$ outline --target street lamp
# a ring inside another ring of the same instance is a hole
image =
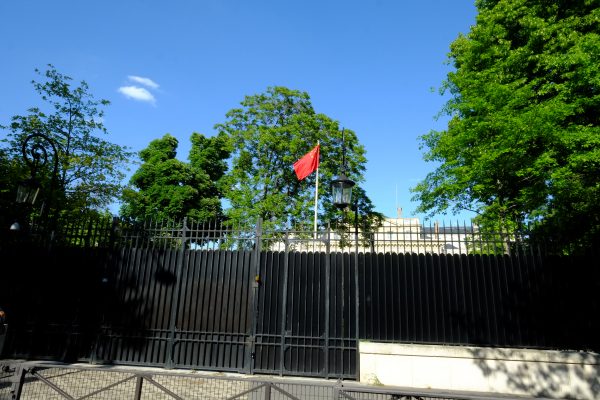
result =
[[[342,166],[341,173],[331,183],[333,202],[334,206],[341,210],[345,209],[352,204],[352,189],[356,183],[346,176],[346,154],[344,130],[342,130]],[[358,204],[356,204],[355,211],[355,240],[354,263],[355,315],[355,323],[354,327],[355,331],[356,351],[358,351],[360,337],[359,332],[359,276],[358,262],[359,264],[358,251]],[[342,290],[344,290],[344,257],[343,253],[341,258],[342,282]],[[356,374],[360,377],[360,369],[359,358],[357,354],[356,361]],[[344,296],[342,291],[342,310],[344,307]]]
[[[38,196],[40,189],[40,183],[33,178],[31,178],[20,182],[17,189],[17,193],[16,202],[21,203],[32,205],[34,204]]]
[[[334,179],[331,183],[333,203],[338,209],[344,209],[350,205],[352,201],[352,189],[355,185],[355,182],[351,180],[346,176],[345,143],[344,130],[342,130],[342,154],[343,158],[342,163],[342,170],[339,176]]]
[[[351,204],[352,198],[352,189],[356,182],[350,180],[343,171],[337,178],[333,180],[331,184],[332,188],[333,203],[337,208],[342,209],[346,208]]]
[[[23,142],[22,147],[22,152],[25,163],[30,167],[31,174],[30,178],[19,183],[17,190],[16,202],[23,204],[34,205],[41,188],[40,182],[36,178],[37,172],[49,162],[48,149],[52,152],[53,167],[50,186],[48,192],[47,201],[43,204],[40,217],[42,222],[49,209],[52,197],[57,178],[58,170],[58,153],[56,143],[48,136],[44,134],[36,132],[27,136]],[[11,230],[18,230],[12,224]]]

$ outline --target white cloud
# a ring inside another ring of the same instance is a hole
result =
[[[156,101],[155,97],[147,89],[135,86],[123,86],[117,90],[128,98],[139,101],[146,102],[150,103],[154,105]]]
[[[137,83],[155,90],[159,88],[159,85],[151,79],[150,78],[135,76],[131,76],[131,75],[127,78],[131,81]]]

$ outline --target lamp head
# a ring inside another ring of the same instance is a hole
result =
[[[343,172],[331,182],[333,200],[333,204],[339,209],[343,209],[350,205],[352,201],[352,189],[355,185],[355,182],[351,180]]]

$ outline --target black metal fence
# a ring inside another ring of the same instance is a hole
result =
[[[373,387],[338,381],[327,381],[276,379],[265,377],[244,378],[232,376],[217,376],[205,374],[175,373],[166,373],[162,371],[146,371],[118,368],[98,368],[56,364],[30,363],[0,364],[0,400],[53,399],[132,399],[136,400],[155,399],[190,400],[195,399],[232,400],[236,399],[261,400],[357,400],[361,399],[370,400],[482,400],[507,399],[502,397],[472,393],[444,393],[431,390],[412,390],[389,387]]]
[[[9,332],[5,357],[158,366],[271,374],[355,378],[358,372],[358,339],[389,342],[578,349],[600,349],[599,303],[600,273],[596,256],[567,257],[550,255],[506,235],[481,234],[476,227],[421,227],[413,220],[396,220],[374,232],[301,231],[269,232],[258,226],[247,229],[189,222],[132,224],[116,221],[67,226],[55,235],[51,246],[20,239],[1,247],[0,303],[9,316]]]

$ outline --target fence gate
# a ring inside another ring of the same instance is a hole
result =
[[[356,378],[357,346],[355,323],[355,292],[352,257],[346,254],[321,252],[268,252],[261,252],[258,280],[258,291],[254,335],[255,357],[252,372],[342,378]]]
[[[351,255],[326,251],[293,251],[289,237],[276,239],[285,245],[282,251],[263,251],[261,247],[270,248],[258,225],[253,235],[234,237],[237,244],[228,243],[225,250],[218,246],[219,231],[212,236],[202,231],[204,242],[212,241],[210,249],[184,245],[180,247],[154,245],[139,248],[136,243],[118,250],[113,265],[114,275],[108,279],[114,283],[113,293],[105,297],[115,298],[94,352],[94,358],[122,364],[142,364],[182,368],[274,374],[345,378],[356,378],[357,364],[355,260]],[[185,224],[183,230],[175,228],[170,238],[192,239]],[[111,320],[111,316],[134,315],[127,320]]]

